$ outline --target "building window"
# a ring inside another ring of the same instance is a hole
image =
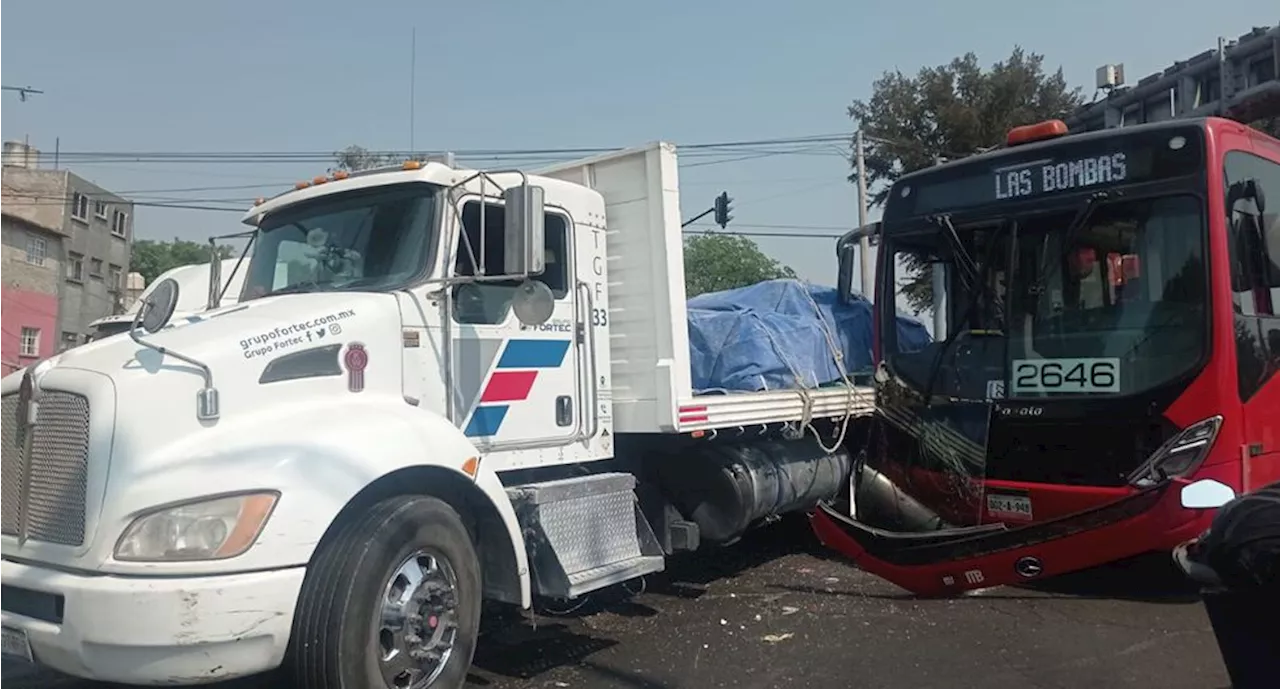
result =
[[[80,344],[81,338],[78,333],[66,331],[61,333],[61,339],[60,348],[62,352],[76,347]]]
[[[112,234],[118,237],[123,238],[127,237],[127,228],[128,214],[121,211],[115,211],[113,215],[111,229]]]
[[[89,200],[88,196],[79,192],[73,192],[72,199],[71,218],[84,222],[88,219]]]
[[[91,277],[102,278],[103,276],[103,262],[101,259],[93,258],[90,261],[90,268],[89,273]]]
[[[44,238],[35,236],[28,236],[26,248],[26,262],[32,265],[39,266],[44,266],[47,255],[47,243]]]
[[[69,251],[67,265],[67,279],[76,282],[82,282],[84,275],[84,255]]]
[[[108,264],[108,276],[110,288],[115,289],[122,289],[124,285],[123,284],[122,267],[112,264]]]
[[[94,216],[98,219],[104,220],[108,219],[108,204],[102,201],[94,201]]]
[[[26,357],[37,357],[39,354],[39,342],[40,330],[36,328],[26,327],[22,327],[20,338],[20,355]]]

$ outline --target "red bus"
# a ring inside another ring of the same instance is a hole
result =
[[[1208,117],[1073,134],[1058,120],[1013,129],[1004,148],[904,176],[891,186],[878,229],[875,354],[878,413],[861,449],[848,496],[817,508],[812,524],[824,544],[854,559],[861,567],[921,595],[942,595],[1056,575],[1175,546],[1207,529],[1213,510],[1182,507],[1181,489],[1209,479],[1240,493],[1280,480],[1280,198],[1280,142],[1235,121]],[[924,348],[899,347],[895,319],[905,297],[937,309],[934,341]],[[850,284],[853,242],[841,242],[841,285]]]

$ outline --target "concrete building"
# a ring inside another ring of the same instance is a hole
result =
[[[4,143],[2,213],[4,238],[1,271],[3,278],[4,363],[6,372],[12,365],[81,344],[90,332],[89,322],[124,311],[133,231],[134,204],[69,171],[38,167],[40,153],[20,143]]]

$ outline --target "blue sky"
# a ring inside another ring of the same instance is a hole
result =
[[[660,138],[686,144],[848,132],[847,103],[869,95],[872,82],[885,70],[915,71],[971,50],[986,64],[1005,57],[1016,43],[1063,67],[1070,82],[1091,88],[1095,66],[1124,61],[1130,82],[1216,45],[1217,38],[1276,23],[1274,0],[1235,0],[1230,12],[1181,12],[1158,0],[1023,2],[988,0],[878,3],[825,1],[643,2],[556,0],[549,2],[244,2],[10,0],[2,30],[3,83],[44,90],[24,103],[7,91],[3,97],[3,138],[29,141],[51,157],[56,141],[62,151],[333,151],[353,143],[376,149],[409,148],[410,29],[417,33],[415,145],[420,149],[510,149],[630,146]],[[745,232],[837,233],[856,224],[856,197],[838,149],[681,168],[685,215],[699,212],[724,188],[736,199],[735,224]],[[112,162],[74,164],[74,171],[109,189],[132,192],[137,199],[243,203],[324,171],[325,163]],[[241,229],[235,213],[138,208],[137,237],[200,239]],[[833,239],[758,237],[761,248],[815,282],[834,283]],[[187,192],[155,191],[263,184],[259,189],[208,189]]]

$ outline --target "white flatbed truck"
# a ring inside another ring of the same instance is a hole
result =
[[[153,289],[132,331],[80,346],[3,378],[3,649],[73,676],[139,685],[201,684],[283,668],[298,688],[461,687],[475,647],[483,599],[530,607],[535,597],[567,599],[661,570],[671,552],[730,543],[761,518],[809,508],[843,488],[853,460],[839,442],[848,426],[873,412],[871,391],[854,385],[701,396],[692,391],[676,158],[673,145],[659,143],[528,174],[515,171],[476,172],[412,160],[397,168],[321,177],[252,207],[244,222],[256,227],[239,302],[175,321],[176,283]]]

